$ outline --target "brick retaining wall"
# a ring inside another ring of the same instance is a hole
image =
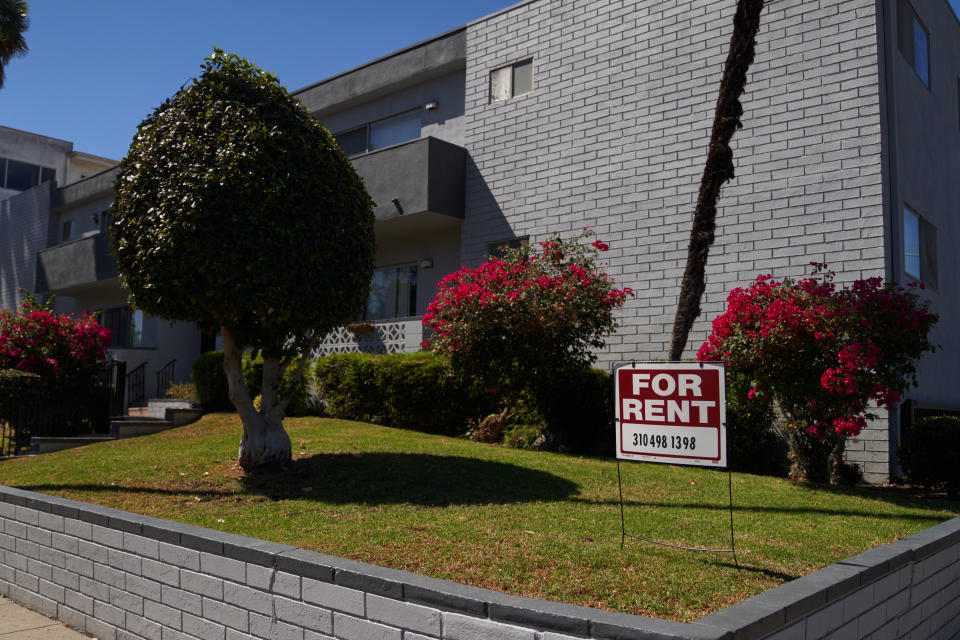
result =
[[[866,552],[690,624],[686,624],[512,596],[291,547],[11,488],[0,487],[0,594],[104,640],[148,639],[153,640],[336,639],[349,640],[452,640],[685,639],[822,638],[834,633],[843,638],[950,637],[960,629],[960,517],[907,538]]]

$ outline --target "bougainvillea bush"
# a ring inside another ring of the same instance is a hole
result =
[[[91,313],[77,317],[52,312],[52,299],[43,306],[28,295],[17,312],[0,311],[0,369],[14,369],[49,377],[79,376],[89,371],[97,361],[103,359],[112,339],[112,331],[99,325]]]
[[[582,370],[596,359],[594,352],[604,346],[605,340],[616,328],[614,313],[633,292],[629,287],[618,288],[600,264],[600,254],[610,249],[591,230],[585,229],[577,237],[563,239],[554,234],[538,245],[507,250],[502,257],[492,257],[477,267],[464,267],[440,280],[436,297],[428,307],[422,323],[433,331],[431,347],[449,357],[454,371],[482,381],[490,391],[514,402],[520,393],[529,393],[535,398],[547,398],[557,381]]]
[[[822,480],[842,469],[842,455],[845,438],[858,435],[873,415],[870,407],[891,408],[900,402],[903,392],[916,385],[916,362],[924,352],[935,350],[927,335],[938,319],[919,298],[914,283],[905,288],[878,278],[859,279],[849,286],[839,287],[825,264],[812,262],[813,272],[809,278],[776,280],[769,275],[760,275],[750,287],[733,289],[727,300],[727,310],[713,322],[712,332],[698,352],[698,360],[717,360],[750,378],[749,398],[773,398],[786,418],[795,477]]]
[[[542,242],[537,252],[530,246],[507,250],[503,257],[493,257],[476,268],[464,267],[440,280],[437,297],[429,305],[422,324],[434,331],[432,345],[437,351],[449,355],[455,367],[472,369],[476,374],[491,374],[490,381],[499,381],[506,370],[531,375],[559,369],[581,368],[596,360],[592,351],[604,347],[604,339],[615,329],[614,310],[620,307],[632,292],[631,288],[617,288],[598,263],[598,256],[610,247],[598,239],[589,244],[582,243],[595,235],[586,229],[572,240],[554,235]]]

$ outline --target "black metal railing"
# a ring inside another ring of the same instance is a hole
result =
[[[156,384],[156,398],[164,398],[169,387],[173,381],[175,368],[176,359],[173,359],[162,368],[156,372],[157,383]]]
[[[146,363],[145,361],[126,374],[126,385],[128,393],[127,407],[143,406],[146,401],[145,381]]]
[[[124,362],[107,362],[99,364],[92,374],[77,378],[61,378],[51,379],[35,378],[0,380],[0,455],[15,455],[29,451],[32,437],[72,437],[109,432],[111,416],[117,405],[117,382],[123,379]]]

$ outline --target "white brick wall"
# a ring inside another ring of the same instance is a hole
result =
[[[257,640],[557,640],[655,637],[665,639],[844,638],[913,638],[950,637],[960,630],[960,517],[886,546],[876,548],[691,623],[685,624],[512,596],[274,544],[0,486],[0,594],[104,640]]]
[[[538,242],[551,232],[574,234],[587,225],[611,244],[609,271],[616,281],[638,292],[619,314],[620,325],[598,365],[630,359],[666,358],[689,232],[736,4],[702,0],[538,0],[474,23],[467,30],[465,142],[469,154],[466,213],[462,233],[462,261],[473,264],[481,260],[488,243],[516,234]],[[766,5],[744,102],[744,127],[734,138],[736,178],[726,187],[719,202],[717,240],[709,258],[703,312],[690,337],[685,357],[693,358],[713,319],[723,310],[728,291],[766,272],[778,277],[803,275],[810,261],[828,261],[842,282],[885,273],[881,171],[878,52],[873,0],[786,0]],[[491,105],[487,86],[492,69],[533,56],[534,92]],[[884,481],[888,473],[887,422],[882,420],[850,447],[850,460],[863,464],[867,480]]]

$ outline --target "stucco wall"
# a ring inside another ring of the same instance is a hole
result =
[[[248,640],[259,639],[330,640],[449,640],[698,639],[751,640],[755,638],[919,638],[950,637],[960,630],[960,519],[955,519],[886,546],[879,547],[694,622],[685,624],[508,595],[286,546],[0,486],[0,593],[103,640]]]
[[[464,89],[464,75],[462,71],[452,73],[407,87],[390,94],[344,110],[327,114],[320,114],[321,121],[332,133],[338,133],[419,107],[422,111],[422,137],[432,136],[462,146],[463,141]],[[429,101],[438,101],[438,108],[430,112],[422,108]]]
[[[0,202],[0,309],[15,310],[22,299],[19,289],[35,292],[37,271],[37,252],[47,246],[50,205],[53,183],[47,182]]]
[[[911,4],[929,33],[930,87],[926,87],[900,51],[897,42],[897,0],[884,0],[886,40],[889,44],[887,80],[889,84],[887,108],[890,125],[887,129],[888,147],[896,156],[892,169],[896,178],[892,194],[892,270],[898,281],[907,282],[916,278],[904,274],[903,251],[903,208],[905,204],[936,227],[937,244],[938,282],[936,289],[927,289],[924,294],[941,318],[932,333],[932,342],[942,347],[939,352],[925,357],[919,374],[920,388],[909,395],[919,402],[960,406],[960,397],[954,381],[960,373],[960,330],[960,254],[954,249],[960,234],[960,137],[960,22],[945,0],[911,0]]]

